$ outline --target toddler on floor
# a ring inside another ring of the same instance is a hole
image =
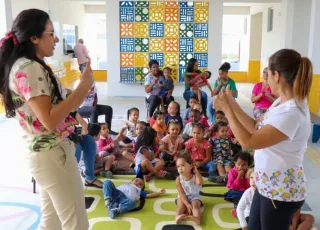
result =
[[[157,132],[157,138],[156,143],[159,144],[161,139],[165,136],[167,131],[167,127],[165,123],[165,117],[163,113],[159,111],[156,111],[153,116],[155,120],[155,124],[151,127]]]
[[[135,158],[135,165],[136,177],[142,178],[146,174],[145,178],[147,182],[150,181],[152,176],[155,175],[160,178],[166,178],[170,179],[172,178],[171,174],[167,172],[162,170],[164,166],[164,160],[156,158],[157,154],[153,150],[157,136],[157,134],[155,130],[149,127],[145,127],[141,132],[137,139],[136,147],[137,151]]]
[[[183,117],[183,121],[184,125],[187,125],[188,121],[190,118],[190,111],[191,111],[194,104],[199,103],[199,102],[196,96],[191,96],[189,99],[188,103],[189,107],[185,110]]]
[[[216,168],[213,162],[212,161],[212,148],[210,143],[205,139],[204,138],[205,130],[204,126],[200,123],[194,125],[192,130],[193,132],[193,138],[192,138],[185,143],[185,150],[188,154],[189,153],[197,168],[204,169],[208,171],[209,176],[213,176],[216,175]]]
[[[234,202],[236,207],[237,204],[246,189],[247,190],[250,186],[250,181],[246,174],[249,168],[252,164],[253,160],[250,154],[246,152],[241,152],[236,155],[236,159],[235,166],[228,174],[228,179],[227,186],[230,190],[226,193],[224,195],[225,200]]]
[[[161,140],[160,145],[161,157],[164,161],[165,163],[165,167],[175,165],[176,160],[182,149],[183,141],[182,137],[178,134],[180,134],[180,125],[178,121],[174,120],[170,120],[168,124],[168,134]]]
[[[168,127],[168,124],[170,120],[174,120],[178,121],[178,122],[180,126],[180,130],[184,129],[183,128],[183,124],[182,119],[180,116],[180,104],[174,101],[171,101],[168,107],[168,113],[165,118],[165,123]]]
[[[202,186],[204,182],[197,168],[194,164],[189,154],[185,153],[180,155],[179,154],[176,164],[179,175],[176,180],[176,185],[178,192],[178,197],[176,200],[176,204],[178,207],[176,214],[176,224],[178,224],[182,221],[186,219],[190,219],[200,226],[201,221],[200,214],[201,216],[200,207],[203,205],[200,199],[200,193]]]
[[[108,214],[111,219],[114,219],[120,214],[128,212],[136,207],[136,202],[141,198],[152,198],[157,197],[165,193],[165,189],[161,189],[161,192],[152,193],[148,194],[148,193],[144,191],[145,185],[143,179],[139,178],[135,178],[130,183],[122,185],[116,188],[113,183],[113,182],[109,180],[105,180],[103,186],[103,192],[105,201],[105,205],[108,210]]]
[[[124,138],[123,134],[124,130],[124,128],[120,131],[115,140],[113,140],[109,135],[109,131],[108,124],[106,123],[102,123],[104,124],[101,124],[100,138],[97,143],[98,147],[98,156],[96,157],[96,161],[105,163],[105,170],[100,172],[100,175],[108,178],[112,178],[113,176],[112,172],[110,171],[112,164],[120,154],[119,141],[123,140]]]
[[[139,119],[139,109],[134,107],[128,110],[128,121],[125,122],[125,126],[124,127],[126,130],[126,137],[123,141],[124,145],[123,143],[122,146],[127,147],[132,147],[132,142],[137,135],[136,132],[136,126]]]

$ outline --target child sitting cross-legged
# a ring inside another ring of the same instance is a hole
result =
[[[201,111],[192,109],[190,112],[190,118],[191,122],[186,125],[183,131],[182,136],[182,137],[185,142],[192,138],[193,134],[192,130],[195,124],[198,124],[200,121],[200,112]]]
[[[229,137],[227,136],[228,124],[225,122],[221,121],[217,123],[216,123],[213,130],[213,135],[209,140],[212,146],[213,152],[213,161],[217,168],[219,176],[217,176],[209,177],[208,180],[212,182],[222,182],[226,180],[226,174],[232,169],[231,148],[231,141]]]
[[[110,169],[111,169],[112,164],[120,154],[119,141],[123,140],[125,138],[123,134],[124,130],[124,128],[120,131],[115,140],[113,140],[109,134],[109,128],[107,123],[102,123],[104,124],[101,124],[100,138],[97,143],[98,145],[98,154],[96,157],[96,161],[100,162],[104,162],[105,166],[104,165],[104,170],[100,172],[100,175],[111,179],[113,175]]]
[[[190,154],[191,158],[195,162],[195,166],[199,169],[204,169],[208,171],[209,176],[213,176],[216,175],[216,168],[212,160],[212,149],[211,145],[204,137],[205,131],[205,127],[200,123],[194,125],[192,130],[193,134],[193,138],[192,138],[185,143],[185,151]]]
[[[200,225],[200,214],[201,216],[200,208],[202,205],[200,198],[200,193],[202,186],[204,182],[197,168],[194,164],[189,154],[188,153],[184,153],[180,155],[179,154],[176,164],[179,175],[176,180],[176,185],[178,192],[178,197],[176,200],[176,204],[178,207],[176,214],[176,224],[178,224],[182,221],[187,219],[191,219],[193,221],[198,225]]]
[[[139,197],[146,198],[152,198],[157,197],[165,193],[165,189],[161,189],[161,192],[152,193],[148,194],[148,193],[144,191],[145,187],[144,180],[140,178],[135,178],[130,183],[122,185],[116,188],[112,181],[109,180],[105,180],[103,186],[103,192],[105,201],[105,205],[108,210],[108,214],[111,219],[115,219],[119,215],[128,212],[136,207],[136,202],[141,198]]]
[[[156,131],[149,127],[147,127],[142,130],[137,139],[136,148],[137,150],[135,158],[135,169],[137,177],[142,178],[146,173],[145,179],[147,182],[151,180],[152,176],[155,175],[160,178],[166,178],[170,179],[172,178],[171,174],[166,171],[162,170],[164,166],[164,162],[162,159],[156,158],[157,156],[153,149],[156,141],[157,135]]]
[[[174,120],[170,120],[168,124],[168,134],[161,140],[160,145],[161,157],[164,161],[165,163],[165,167],[175,165],[176,160],[182,149],[183,141],[182,137],[179,135],[180,131],[180,125],[178,121]]]
[[[250,154],[246,152],[241,152],[237,154],[235,158],[236,162],[235,161],[235,166],[228,174],[228,178],[227,187],[230,190],[226,193],[224,195],[225,200],[234,202],[236,208],[238,202],[243,194],[245,190],[247,190],[250,186],[250,181],[248,177],[246,176],[249,168],[252,164],[253,160]]]

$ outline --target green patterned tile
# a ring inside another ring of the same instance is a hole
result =
[[[147,72],[149,72],[148,67],[136,67],[135,70],[135,80],[136,82],[140,82],[144,83],[145,76],[149,73]]]
[[[187,64],[190,59],[193,58],[193,53],[179,53],[179,66],[182,67],[187,67]]]
[[[193,37],[194,25],[191,23],[180,23],[180,26],[179,31],[180,37],[191,37],[189,38]]]
[[[149,38],[135,38],[135,52],[149,52]]]
[[[149,22],[149,8],[147,7],[136,7],[135,10],[135,21],[138,22]]]

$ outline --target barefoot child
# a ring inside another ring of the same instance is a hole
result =
[[[202,186],[204,182],[197,168],[194,164],[189,154],[185,153],[180,155],[179,154],[176,164],[179,175],[176,180],[176,185],[178,192],[178,197],[176,201],[178,208],[176,214],[176,224],[178,224],[182,221],[186,219],[190,219],[198,225],[201,223],[200,218],[201,213],[199,208],[203,205],[200,199],[200,193]]]
[[[136,202],[141,198],[139,197],[146,198],[152,198],[157,197],[165,193],[165,189],[161,189],[161,192],[152,193],[148,194],[148,193],[144,191],[145,185],[143,179],[139,178],[135,178],[130,183],[122,185],[116,188],[113,183],[113,182],[109,180],[105,180],[103,186],[103,192],[105,201],[105,205],[108,210],[108,214],[111,219],[114,219],[120,214],[128,212],[136,207]]]
[[[96,161],[99,162],[104,162],[105,166],[105,170],[100,172],[100,175],[111,179],[113,176],[111,171],[110,170],[112,164],[120,154],[119,141],[123,140],[124,138],[123,134],[124,130],[123,128],[116,137],[114,141],[109,135],[109,131],[108,124],[106,123],[102,123],[104,124],[101,124],[100,138],[97,143],[98,147],[98,154],[96,157]]]
[[[170,120],[168,125],[168,134],[161,140],[160,145],[161,157],[164,161],[165,163],[165,167],[175,165],[176,160],[182,149],[183,141],[182,137],[179,135],[180,131],[180,125],[178,121],[174,120]]]
[[[171,178],[170,173],[162,170],[164,166],[164,160],[156,158],[156,154],[153,150],[157,136],[157,134],[155,130],[149,127],[145,127],[141,132],[137,139],[136,147],[137,151],[135,158],[135,165],[136,177],[142,178],[146,173],[145,179],[147,182],[150,181],[152,176],[155,175],[161,178]]]
[[[312,226],[314,223],[315,219],[312,215],[308,214],[305,214],[301,213],[301,209],[299,209],[294,215],[293,217],[292,224],[289,229],[290,230],[317,230],[317,228]]]

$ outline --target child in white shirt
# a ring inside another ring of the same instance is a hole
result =
[[[139,178],[134,178],[130,183],[122,185],[116,188],[111,180],[105,180],[103,186],[103,192],[106,206],[108,210],[108,214],[111,219],[115,219],[119,214],[125,213],[135,208],[136,204],[140,197],[145,198],[152,198],[157,197],[166,192],[163,188],[160,192],[152,193],[148,194],[148,193],[144,191],[145,185],[143,179]]]
[[[247,189],[242,196],[239,202],[236,210],[234,209],[231,210],[233,216],[238,217],[242,230],[248,230],[248,226],[250,210],[252,202],[256,187],[255,185],[254,178],[254,169],[252,168],[248,170],[247,175],[250,179],[250,188]]]

